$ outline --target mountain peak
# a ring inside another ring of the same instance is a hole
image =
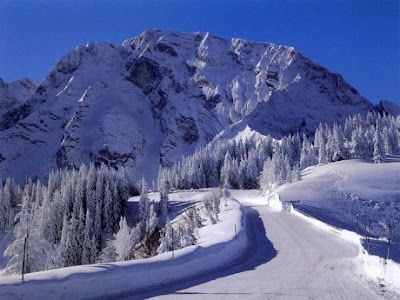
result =
[[[276,137],[299,131],[311,134],[320,122],[342,122],[348,116],[357,113],[366,113],[373,105],[364,98],[340,76],[309,60],[294,48],[261,42],[254,42],[236,38],[224,39],[208,32],[180,33],[174,31],[154,29],[146,31],[134,38],[125,40],[122,45],[102,43],[92,43],[78,47],[62,58],[33,94],[26,104],[9,111],[0,118],[0,143],[7,143],[8,147],[1,149],[0,176],[13,176],[23,181],[25,175],[40,176],[48,173],[51,169],[64,167],[72,168],[91,161],[116,166],[123,165],[139,176],[143,175],[152,180],[158,171],[159,164],[170,165],[182,156],[192,154],[197,147],[208,143],[229,126],[242,130],[248,126],[253,130]],[[34,165],[24,163],[28,161],[35,161]]]

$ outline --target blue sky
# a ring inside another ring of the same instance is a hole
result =
[[[335,72],[341,73],[348,82],[359,90],[361,94],[374,102],[384,98],[400,104],[400,24],[399,1],[371,0],[334,1],[326,0],[265,0],[229,1],[220,0],[208,1],[175,0],[89,1],[37,0],[33,1],[7,0],[0,0],[0,76],[7,81],[28,77],[40,81],[44,79],[58,60],[75,46],[94,41],[106,41],[120,44],[124,39],[136,36],[146,29],[156,28],[177,30],[182,32],[209,31],[224,38],[237,37],[253,40],[266,41],[295,47],[311,59]]]

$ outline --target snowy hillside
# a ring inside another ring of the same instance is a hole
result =
[[[288,185],[281,186],[277,191],[282,201],[299,201],[294,207],[330,224],[364,234],[364,224],[370,221],[371,233],[377,237],[387,237],[387,221],[391,220],[398,224],[400,220],[400,157],[388,157],[388,162],[383,164],[375,164],[369,159],[356,159],[336,162],[321,166],[313,166],[304,170],[302,180]],[[399,235],[394,235],[395,240],[399,240]]]
[[[184,34],[170,31],[150,30],[119,45],[96,43],[77,47],[61,59],[26,104],[8,112],[0,119],[0,142],[8,146],[0,149],[0,177],[13,176],[21,183],[27,176],[45,177],[53,168],[78,166],[82,162],[104,162],[111,166],[122,165],[128,168],[138,177],[144,175],[149,179],[154,179],[159,163],[167,165],[185,155],[193,153],[196,147],[210,142],[219,133],[231,125],[233,130],[242,131],[248,126],[253,130],[276,137],[299,131],[312,133],[320,122],[343,122],[346,116],[373,110],[373,105],[364,98],[340,76],[312,62],[294,48],[239,39],[223,39],[209,33]]]

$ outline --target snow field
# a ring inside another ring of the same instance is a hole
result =
[[[0,299],[74,299],[129,295],[159,286],[166,285],[199,275],[216,269],[239,257],[247,247],[248,241],[244,230],[245,216],[240,204],[236,200],[228,199],[228,207],[224,207],[224,201],[221,202],[221,211],[218,216],[220,221],[214,225],[206,225],[198,230],[199,235],[198,244],[175,251],[173,261],[171,252],[164,253],[148,259],[132,261],[88,265],[71,267],[40,272],[25,275],[25,282],[21,283],[20,276],[14,276],[0,277]],[[237,235],[235,238],[235,224]]]

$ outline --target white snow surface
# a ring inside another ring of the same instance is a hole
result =
[[[311,299],[397,299],[400,297],[395,292],[386,290],[368,279],[364,274],[358,258],[359,248],[358,244],[353,241],[346,240],[336,233],[314,225],[300,216],[278,210],[271,205],[277,199],[271,199],[270,205],[265,205],[266,201],[265,197],[261,197],[261,191],[232,191],[232,197],[239,200],[245,207],[247,224],[246,228],[250,243],[250,249],[238,260],[222,269],[202,277],[188,281],[180,282],[168,287],[159,288],[145,293],[126,297],[128,299],[141,299],[145,298],[160,299]]]
[[[221,243],[210,247],[202,247],[204,240],[197,245],[176,252],[180,257],[172,262],[168,253],[146,260],[120,263],[75,267],[27,275],[28,282],[20,284],[17,277],[0,278],[0,290],[7,299],[13,295],[38,296],[42,299],[47,297],[68,298],[108,298],[117,294],[118,298],[135,299],[153,298],[190,299],[197,298],[228,299],[281,299],[400,299],[398,294],[371,280],[366,276],[359,257],[359,244],[349,238],[345,239],[338,233],[316,225],[303,217],[276,209],[278,200],[274,197],[263,196],[259,190],[243,191],[231,191],[232,199],[220,223],[210,228],[205,236],[214,236],[213,240]],[[173,201],[178,202],[179,198],[197,202],[211,190],[201,190],[202,196],[195,190],[172,194]],[[246,236],[242,230],[237,240],[233,239],[233,224],[243,220],[237,201],[244,207]],[[159,277],[168,278],[168,284],[164,280],[156,281]],[[247,240],[247,251],[238,253],[239,249],[246,249]],[[157,200],[157,195],[153,194],[150,198]],[[204,255],[212,250],[213,255]],[[182,261],[186,262],[182,265],[175,264]],[[207,271],[199,274],[199,269]],[[146,287],[137,289],[141,284]],[[231,253],[235,253],[233,261]]]
[[[172,261],[172,252],[164,253],[148,259],[123,262],[108,263],[78,266],[33,273],[25,275],[25,282],[21,283],[21,276],[6,276],[0,277],[0,299],[65,299],[102,298],[129,295],[157,286],[166,285],[209,272],[222,267],[239,257],[247,246],[247,239],[242,225],[244,216],[240,204],[235,200],[229,198],[227,208],[222,204],[218,223],[214,225],[208,225],[198,229],[199,237],[198,244],[175,251],[175,259]],[[209,190],[173,193],[174,202],[185,201],[184,205],[193,204],[207,197]],[[235,239],[235,223],[238,235]]]
[[[398,229],[400,222],[400,157],[390,156],[387,163],[379,164],[374,164],[371,160],[359,159],[343,161],[321,166],[311,167],[303,171],[303,177],[301,181],[288,185],[282,186],[275,191],[283,203],[292,201],[295,209],[291,211],[306,219],[316,226],[334,231],[346,239],[356,243],[359,249],[358,257],[363,271],[379,285],[400,292],[400,249]],[[395,221],[396,226],[389,253],[388,252],[386,220]],[[365,239],[365,222],[370,222],[369,226],[372,237],[369,247]]]
[[[358,257],[361,268],[357,269],[360,276],[366,275],[384,290],[388,288],[393,291],[393,295],[400,292],[400,264],[391,259],[386,257],[387,253],[387,243],[378,239],[371,238],[370,247],[368,247],[363,236],[353,232],[332,226],[304,213],[299,210],[289,206],[290,212],[295,215],[306,220],[310,223],[319,228],[333,232],[337,234],[345,240],[353,243],[358,246],[359,252]],[[397,250],[392,244],[391,250],[393,252]],[[287,210],[288,206],[284,207],[282,204],[282,209]]]
[[[309,167],[302,172],[302,180],[293,184],[280,186],[276,191],[280,196],[281,201],[301,201],[293,205],[298,209],[323,221],[344,229],[363,233],[364,223],[369,220],[371,224],[372,234],[376,237],[386,237],[386,229],[384,224],[388,218],[392,219],[396,224],[400,224],[400,157],[390,156],[387,163],[375,164],[369,159],[355,159],[342,161],[320,166]],[[358,228],[356,224],[358,214]],[[400,239],[397,234],[396,240]]]

